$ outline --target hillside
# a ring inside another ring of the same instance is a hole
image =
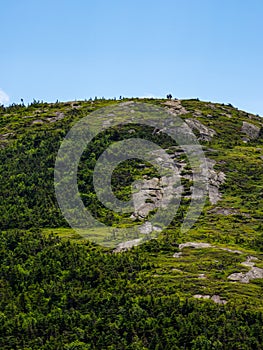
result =
[[[97,99],[87,101],[59,102],[52,104],[35,101],[28,106],[16,105],[0,108],[0,231],[0,253],[1,261],[0,284],[0,349],[259,349],[263,348],[263,119],[229,105],[193,100],[159,99],[134,99],[112,100]],[[100,155],[115,142],[139,137],[155,143],[167,152],[170,161],[177,166],[180,182],[181,200],[174,217],[155,239],[143,239],[157,236],[150,221],[157,211],[164,196],[160,176],[153,165],[141,159],[131,159],[120,162],[114,171],[111,183],[114,193],[119,200],[125,201],[134,198],[133,212],[120,213],[110,209],[99,201],[95,193],[93,181],[94,168]],[[205,155],[208,175],[207,196],[201,214],[186,233],[180,229],[190,208],[193,195],[194,176],[187,155],[165,131],[140,125],[131,119],[129,125],[119,118],[120,125],[115,125],[110,114],[100,118],[100,109],[123,108],[134,110],[139,102],[153,108],[163,108],[172,118],[180,117],[193,132]],[[96,127],[100,123],[105,127],[89,144],[82,154],[77,173],[78,187],[82,201],[96,219],[104,224],[91,229],[73,231],[63,216],[56,199],[54,185],[54,168],[59,148],[69,129],[84,117],[90,118]],[[140,223],[143,228],[136,236],[142,245],[134,246],[134,234]],[[130,189],[135,180],[137,184],[135,193]],[[126,249],[127,242],[133,241],[131,249]]]

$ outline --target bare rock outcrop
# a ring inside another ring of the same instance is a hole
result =
[[[207,164],[208,174],[208,185],[209,199],[212,205],[216,204],[219,200],[220,200],[222,195],[219,191],[220,186],[225,182],[226,175],[221,171],[217,172],[214,168],[214,167],[216,163],[215,161],[207,158],[206,160]]]
[[[138,227],[138,230],[143,234],[147,234],[145,235],[152,233],[153,231],[158,232],[162,231],[163,230],[159,227],[152,224],[151,222],[147,221],[145,223]]]
[[[193,130],[197,130],[200,135],[199,139],[205,141],[209,141],[213,138],[212,137],[216,135],[216,131],[211,128],[209,128],[196,119],[188,118],[190,119],[186,119],[185,121],[189,127]]]
[[[220,249],[231,253],[238,254],[243,254],[243,252],[239,250],[235,250],[227,248],[220,248]]]
[[[165,208],[174,196],[178,198],[182,195],[184,188],[182,185],[174,183],[174,179],[170,176],[164,176],[159,179],[157,177],[150,179],[145,178],[140,181],[136,181],[133,185],[133,195],[134,211],[130,218],[135,219],[144,220],[151,211],[161,207]],[[221,198],[221,194],[219,191],[220,186],[225,182],[225,175],[223,172],[214,170],[215,161],[206,158],[206,164],[203,166],[206,167],[208,184],[207,183],[209,200],[211,204],[216,204]],[[163,160],[156,152],[156,158],[161,165],[165,168],[172,169],[177,169],[173,171],[179,171],[179,177],[192,181],[194,176],[190,170],[189,173],[182,172],[187,164],[183,162],[177,163],[175,155],[170,157],[171,161]],[[190,198],[195,192],[195,196],[202,196],[204,195],[203,191],[198,191],[198,188],[191,187],[191,195],[185,195]],[[164,196],[164,191],[166,191],[166,196]]]
[[[259,260],[257,258],[252,256],[248,256],[246,261],[240,264],[247,267],[251,267],[251,268],[248,272],[244,273],[245,272],[238,273],[234,273],[228,276],[228,279],[232,281],[237,281],[243,283],[248,283],[251,281],[249,280],[258,279],[262,279],[263,277],[263,269],[254,266],[255,264],[253,261]]]
[[[182,252],[176,252],[178,253],[174,253],[173,256],[175,258],[179,258],[183,255]]]
[[[65,114],[61,112],[56,112],[56,116],[52,117],[48,117],[47,120],[52,123],[62,119],[65,117]]]
[[[189,113],[188,112],[182,105],[180,101],[181,100],[169,100],[164,103],[165,106],[169,107],[169,111],[173,114],[180,115],[185,114]]]
[[[115,249],[114,248],[113,253],[117,253],[127,251],[127,250],[133,248],[131,247],[136,246],[140,244],[141,240],[141,238],[137,238],[139,239],[136,239],[124,242],[119,243]]]
[[[170,175],[164,175],[159,178],[155,177],[150,179],[146,176],[141,180],[135,181],[133,184],[132,194],[133,198],[134,211],[131,216],[132,219],[140,220],[144,220],[151,211],[159,207],[163,208],[167,208],[172,198],[176,197],[180,198],[183,191],[183,186],[181,186],[179,179],[179,172],[174,160],[168,156],[164,159],[159,151],[153,151],[152,155],[161,168],[169,170]]]
[[[260,131],[260,127],[257,126],[253,124],[243,121],[242,129],[241,130],[248,138],[249,139],[245,138],[244,137],[243,141],[247,141],[257,139],[259,136]]]
[[[160,184],[160,180],[157,178],[153,178],[148,180],[144,179],[141,181],[136,181],[133,185],[134,192],[133,195],[134,211],[131,218],[141,220],[145,218],[149,213],[151,211],[160,206],[161,201],[163,192]]]
[[[179,244],[179,250],[181,250],[187,247],[189,247],[197,249],[214,248],[215,248],[232,253],[237,254],[243,254],[243,252],[238,250],[234,250],[229,248],[222,247],[218,247],[210,244],[211,243],[201,242],[187,242]],[[258,258],[251,258],[253,259],[251,260],[255,259],[254,260]],[[178,254],[180,253],[175,253]],[[254,264],[253,265],[254,267]]]
[[[185,248],[188,247],[200,249],[203,248],[211,248],[212,246],[212,245],[208,243],[196,242],[187,242],[185,243],[179,244],[179,248],[180,250]]]
[[[227,301],[223,299],[220,299],[222,298],[218,295],[214,295],[211,297],[211,301],[212,299],[215,303],[224,305],[225,303],[226,305]]]
[[[227,303],[227,301],[223,299],[218,295],[213,295],[212,297],[209,295],[208,295],[197,294],[193,296],[194,298],[199,299],[210,299],[216,303],[219,304],[223,305]]]
[[[240,212],[238,209],[232,208],[219,207],[215,207],[209,211],[209,213],[221,215],[225,216],[238,215],[242,215],[244,217],[249,217],[251,216],[247,213]]]

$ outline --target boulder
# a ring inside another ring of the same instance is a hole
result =
[[[260,127],[257,126],[253,124],[243,121],[242,129],[241,130],[248,138],[248,139],[246,138],[244,139],[245,141],[257,139],[259,137],[260,131]]]

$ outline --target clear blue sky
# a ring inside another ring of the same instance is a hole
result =
[[[169,93],[178,98],[197,98],[210,101],[231,103],[241,109],[263,115],[263,0],[168,0],[164,1],[132,0],[123,1],[115,0],[74,0],[7,0],[0,3],[0,23],[1,35],[0,58],[0,102],[7,102],[9,95],[9,103],[19,102],[22,97],[26,103],[34,99],[47,101],[84,99],[96,96],[105,97],[165,96]]]

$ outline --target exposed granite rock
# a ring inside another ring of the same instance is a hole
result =
[[[139,239],[135,239],[130,241],[123,242],[118,244],[117,246],[113,251],[113,253],[117,253],[121,252],[126,251],[129,249],[130,249],[134,246],[136,246],[140,244],[141,240],[141,238],[137,238]]]
[[[169,100],[165,102],[164,105],[170,107],[169,111],[173,114],[178,115],[187,114],[188,112],[182,105],[180,101],[181,100]]]
[[[243,123],[241,131],[247,135],[248,139],[246,138],[242,139],[245,141],[253,140],[258,138],[260,132],[260,128],[257,126],[253,124],[243,121]]]
[[[212,299],[215,303],[224,305],[225,303],[226,305],[227,301],[223,299],[220,299],[222,298],[218,295],[214,295],[211,297],[211,301]]]
[[[178,198],[183,194],[184,187],[178,183],[178,186],[174,186],[174,179],[170,176],[164,176],[159,179],[158,177],[150,179],[144,178],[142,181],[136,181],[133,185],[133,193],[134,211],[130,218],[135,219],[144,220],[151,211],[161,206],[161,207],[165,208],[174,196]],[[206,164],[203,164],[203,171],[207,171],[208,185],[208,192],[210,203],[215,205],[221,198],[221,194],[219,191],[219,187],[225,182],[225,174],[222,172],[218,172],[213,169],[216,162],[207,158],[206,160]],[[193,175],[191,170],[187,173],[182,173],[186,165],[184,161],[176,162],[177,152],[175,150],[175,154],[170,156],[170,162],[166,159],[162,159],[158,151],[155,151],[155,158],[162,167],[168,169],[172,169],[181,177],[191,181],[193,180]],[[197,199],[202,197],[204,194],[202,188],[199,192],[197,186],[193,192],[194,187],[191,185],[191,195],[186,195],[186,197]],[[164,188],[167,194],[164,199]]]
[[[179,258],[183,255],[182,252],[177,252],[179,253],[174,253],[173,256],[175,258]]]
[[[227,248],[220,248],[220,249],[231,253],[238,254],[243,254],[243,252],[239,250],[234,250]]]
[[[62,119],[65,117],[65,114],[61,112],[56,112],[56,116],[52,117],[48,117],[47,120],[48,121],[52,123]]]
[[[145,234],[149,234],[153,232],[154,231],[158,232],[162,231],[162,228],[152,225],[152,223],[148,221],[145,222],[145,223],[138,227],[138,228],[140,232],[140,233]]]
[[[134,211],[131,218],[141,220],[145,218],[149,213],[151,211],[160,206],[161,201],[162,197],[162,190],[160,186],[160,180],[157,178],[153,178],[148,180],[144,179],[141,181],[136,181],[133,185],[133,195]]]
[[[215,204],[220,200],[222,195],[219,191],[220,186],[225,182],[226,175],[223,172],[219,171],[219,172],[214,170],[214,166],[216,163],[215,161],[208,158],[206,158],[206,164],[200,164],[203,168],[202,173],[207,173],[206,175],[208,182],[207,186],[208,188],[208,194],[210,203],[214,205]],[[202,190],[199,194],[198,189],[199,188],[195,188],[195,194],[196,198],[203,195],[203,194]],[[186,179],[193,180],[193,176],[189,174],[182,175],[182,177]],[[193,187],[191,187],[192,193],[193,191]],[[185,196],[189,198],[192,196]]]
[[[164,175],[160,179],[156,177],[149,179],[145,177],[141,180],[134,182],[132,191],[133,195],[134,211],[130,218],[135,219],[143,220],[148,216],[149,212],[159,207],[166,208],[170,202],[172,198],[176,197],[180,198],[183,190],[183,186],[181,186],[179,180],[177,183],[176,175],[179,179],[179,174],[178,169],[175,164],[174,160],[168,156],[165,160],[161,155],[159,151],[153,151],[152,155],[155,159],[161,168],[171,170],[171,176]],[[144,167],[144,164],[140,165]]]
[[[219,188],[225,181],[226,176],[222,171],[218,172],[214,170],[214,166],[216,163],[215,161],[207,158],[206,161],[207,161],[208,177],[208,181],[209,181],[208,185],[209,199],[211,203],[212,204],[216,204],[221,198],[221,193],[219,192]]]
[[[234,250],[227,248],[219,247],[209,244],[211,243],[195,242],[185,242],[187,243],[183,243],[179,244],[179,249],[181,250],[185,248],[185,247],[198,248],[196,249],[209,248],[218,248],[218,249],[226,251],[232,253],[239,254],[243,254],[243,252],[238,250]]]
[[[232,215],[241,215],[245,217],[250,217],[250,215],[246,213],[242,213],[238,210],[234,208],[227,208],[219,207],[215,207],[208,212],[211,213],[227,216]]]
[[[199,120],[190,118],[188,119],[185,120],[185,121],[189,127],[193,130],[197,130],[200,134],[200,135],[199,139],[205,141],[209,141],[213,138],[212,137],[216,135],[216,131],[210,128],[209,128],[201,123]]]
[[[263,278],[263,269],[255,267],[252,267],[250,271],[246,273],[234,273],[227,277],[231,280],[234,281],[238,281],[242,283],[248,283],[251,281],[249,280],[258,279],[258,278],[261,279]]]
[[[201,299],[210,299],[211,297],[212,296],[208,295],[197,294],[193,296],[194,298]]]
[[[179,244],[179,248],[180,250],[187,247],[197,248],[201,249],[199,248],[208,248],[212,247],[212,245],[208,243],[196,242],[187,242],[185,243]]]
[[[241,265],[249,267],[253,267],[255,264],[255,263],[251,261],[255,261],[259,260],[259,259],[253,256],[248,256],[246,261],[241,263]]]
[[[174,187],[173,186],[174,183],[171,178],[167,177],[160,178],[162,179],[154,178],[148,180],[146,179],[133,183],[133,195],[134,211],[130,218],[135,219],[143,220],[149,213],[151,211],[161,206],[161,207],[165,208],[168,204],[173,196],[176,195],[180,196],[182,191],[182,186]],[[168,194],[164,197],[164,188]]]
[[[242,283],[248,283],[251,281],[249,280],[258,279],[262,279],[263,277],[263,269],[253,266],[256,264],[252,261],[258,260],[257,258],[252,256],[248,256],[246,261],[240,264],[247,267],[251,267],[251,268],[248,272],[244,273],[243,272],[239,273],[234,273],[228,276],[228,279],[234,281],[238,281]]]
[[[218,295],[213,295],[212,297],[209,295],[207,295],[197,294],[193,296],[194,298],[201,299],[210,299],[216,303],[218,304],[222,304],[223,305],[227,303],[227,301],[223,299]]]

